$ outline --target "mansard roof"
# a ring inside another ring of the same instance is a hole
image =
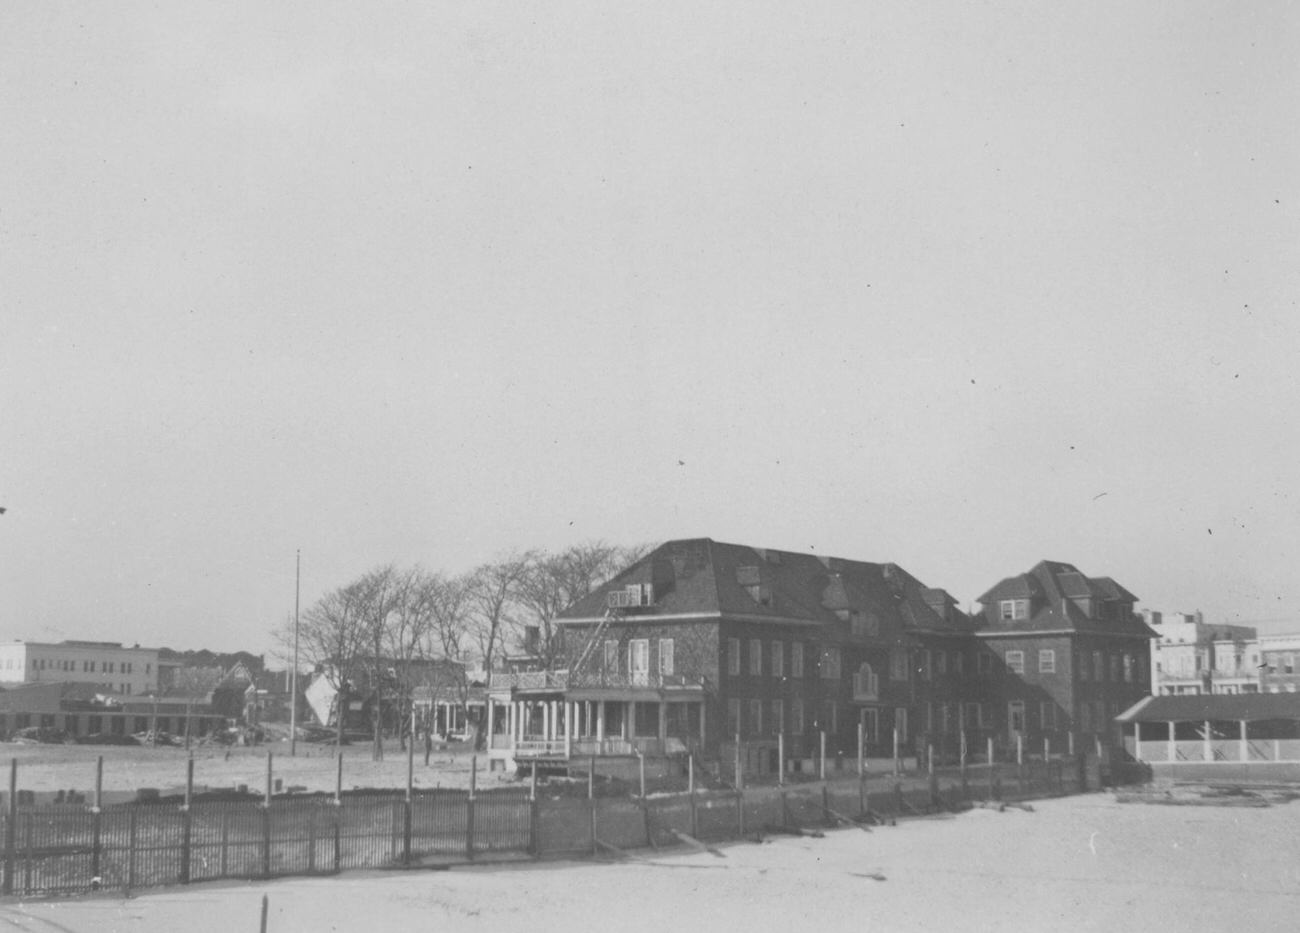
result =
[[[984,610],[976,616],[976,629],[982,633],[1075,630],[1154,637],[1154,632],[1132,612],[1137,597],[1109,577],[1090,578],[1068,562],[1043,560],[1026,573],[1004,579],[978,599]],[[1029,600],[1028,615],[1020,619],[1001,618],[1000,603],[1007,600]]]
[[[667,542],[561,614],[561,621],[598,618],[605,612],[608,594],[635,585],[652,585],[654,605],[634,610],[649,617],[660,615],[717,615],[745,620],[823,624],[842,622],[854,613],[875,617],[882,638],[896,637],[905,632],[970,632],[970,622],[944,590],[930,589],[897,565],[759,548],[698,538]]]

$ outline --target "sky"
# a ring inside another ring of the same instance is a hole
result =
[[[240,3],[5,4],[0,13],[0,521],[0,639],[88,638],[184,648],[270,651],[272,631],[294,613],[296,552],[301,551],[301,605],[386,562],[458,573],[515,550],[695,537],[898,564],[969,606],[998,581],[1050,558],[1117,580],[1153,608],[1300,632],[1300,381],[1294,354],[1300,343],[1300,10],[1288,2],[910,3]]]

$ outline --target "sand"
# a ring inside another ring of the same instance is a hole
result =
[[[854,828],[832,832],[822,839],[788,837],[722,846],[723,858],[693,851],[637,852],[642,860],[607,864],[557,862],[434,872],[364,872],[328,878],[195,886],[147,893],[129,900],[113,897],[0,906],[6,926],[35,931],[256,931],[264,893],[268,898],[270,931],[430,929],[465,931],[695,930],[1046,931],[1290,931],[1300,928],[1300,802],[1264,808],[1183,807],[1120,803],[1107,793],[1035,802],[1033,812],[976,809],[956,816],[910,820],[866,833]]]

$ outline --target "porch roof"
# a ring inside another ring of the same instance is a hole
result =
[[[1259,721],[1264,720],[1300,720],[1300,694],[1281,693],[1277,694],[1233,694],[1191,695],[1148,697],[1116,717],[1119,723],[1148,722]]]

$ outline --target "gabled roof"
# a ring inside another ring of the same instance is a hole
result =
[[[984,611],[976,616],[977,628],[980,632],[1037,632],[1066,630],[1100,632],[1155,637],[1155,633],[1132,611],[1136,597],[1109,577],[1089,578],[1070,563],[1044,560],[1026,573],[1004,579],[979,598]],[[1029,600],[1029,616],[1023,619],[1002,619],[999,604],[1005,600]]]
[[[970,630],[969,620],[948,596],[946,601],[896,565],[858,561],[724,543],[704,538],[669,541],[560,614],[560,621],[598,618],[606,612],[607,594],[635,585],[653,585],[654,606],[632,611],[649,616],[699,615],[831,625],[841,622],[851,612],[874,616],[882,638],[898,638],[904,631],[963,632]]]

